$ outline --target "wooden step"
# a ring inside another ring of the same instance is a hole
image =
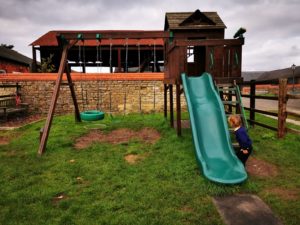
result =
[[[227,115],[226,113],[226,117],[228,117],[232,115],[240,115],[238,116],[242,117],[244,116],[241,114],[232,114],[228,113]]]
[[[219,88],[219,91],[237,91],[236,87],[232,87],[230,88]]]
[[[238,101],[223,101],[223,104],[226,105],[237,105],[241,103]]]

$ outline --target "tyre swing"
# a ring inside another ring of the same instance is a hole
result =
[[[95,121],[104,119],[104,117],[105,113],[99,110],[99,103],[100,93],[99,82],[98,85],[98,110],[85,110],[85,103],[87,106],[87,90],[86,93],[86,97],[84,102],[83,86],[82,83],[82,78],[81,80],[81,88],[82,94],[83,110],[80,114],[81,119],[85,121]],[[97,44],[97,51],[96,62],[98,67],[99,65],[100,64],[101,64],[99,57],[99,48],[101,39],[101,35],[100,34],[96,34]],[[81,34],[79,34],[77,38],[82,41],[83,44],[83,63],[85,67],[85,59],[84,42],[83,35]],[[82,62],[81,59],[81,47],[79,44],[79,62]]]

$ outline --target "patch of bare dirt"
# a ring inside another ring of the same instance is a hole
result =
[[[138,154],[140,155],[134,154],[128,154],[130,155],[126,155],[124,158],[128,163],[132,165],[135,164],[140,161],[144,159],[149,155],[145,154]]]
[[[160,133],[156,130],[152,128],[143,128],[143,129],[137,132],[136,132],[138,137],[147,143],[149,143],[153,144],[159,140],[160,138]]]
[[[8,145],[13,139],[20,138],[20,134],[21,136],[20,132],[10,132],[12,133],[8,133],[10,134],[8,135],[4,133],[3,132],[3,136],[0,136],[0,145]]]
[[[87,147],[93,143],[94,142],[107,142],[113,144],[117,144],[126,143],[130,141],[132,139],[139,139],[147,143],[151,143],[152,144],[159,140],[160,136],[159,132],[152,128],[143,128],[143,129],[139,131],[134,131],[126,128],[122,128],[120,129],[114,130],[110,133],[106,134],[101,131],[97,130],[92,131],[86,135],[81,137],[76,140],[75,147],[77,149],[82,149]]]
[[[266,190],[267,193],[271,193],[276,195],[282,199],[285,200],[295,200],[299,199],[300,191],[299,187],[298,189],[289,189],[277,188],[274,188]]]
[[[180,211],[183,212],[193,212],[193,209],[192,208],[188,206],[185,206],[181,208]]]
[[[29,116],[25,116],[19,117],[9,118],[8,121],[1,121],[0,123],[0,127],[20,127],[25,125],[28,124],[38,121],[44,118],[42,115],[27,115]]]
[[[249,174],[254,176],[263,177],[273,177],[278,175],[278,170],[276,166],[266,162],[262,160],[257,159],[252,157],[251,156],[247,162],[246,167],[246,168]]]
[[[0,145],[6,145],[10,143],[8,142],[10,142],[8,137],[1,137],[0,135]]]

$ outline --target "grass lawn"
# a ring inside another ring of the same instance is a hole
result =
[[[73,116],[62,116],[54,118],[45,154],[41,157],[37,156],[39,133],[40,128],[44,125],[44,121],[35,123],[13,131],[1,131],[0,137],[10,140],[9,144],[0,144],[0,224],[7,225],[19,224],[26,225],[38,224],[51,225],[62,224],[66,225],[77,224],[95,225],[104,224],[168,224],[172,225],[191,224],[211,224],[215,225],[223,223],[212,201],[212,197],[237,193],[252,193],[257,195],[265,201],[284,224],[295,225],[300,221],[300,203],[299,199],[300,181],[300,136],[289,134],[285,139],[277,140],[276,133],[263,128],[257,127],[250,129],[249,133],[254,143],[254,153],[251,157],[262,160],[275,166],[278,172],[277,176],[263,177],[250,175],[247,181],[238,185],[222,185],[210,182],[202,176],[195,159],[191,133],[190,129],[183,129],[183,136],[178,138],[174,129],[169,127],[169,122],[165,120],[160,113],[150,115],[132,115],[124,117],[107,117],[102,121],[75,123]],[[149,143],[133,137],[128,142],[117,144],[95,142],[88,146],[79,150],[75,148],[76,140],[98,127],[108,135],[111,131],[121,128],[128,128],[138,132],[145,127],[155,128],[160,134],[160,139],[154,143]],[[124,159],[129,154],[141,156],[135,163],[129,163]]]

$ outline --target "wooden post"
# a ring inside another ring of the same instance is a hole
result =
[[[177,136],[181,136],[181,101],[180,97],[181,95],[181,90],[180,85],[178,82],[176,85],[176,107],[177,123]]]
[[[37,66],[36,53],[36,49],[33,45],[32,48],[32,52],[33,58],[31,67],[31,71],[33,72],[37,72]]]
[[[44,130],[43,126],[40,130],[39,142],[40,141],[41,142]]]
[[[229,102],[233,101],[232,100],[232,92],[230,89],[228,92],[228,96],[227,97]],[[230,105],[229,103],[228,108],[229,114],[232,114],[232,108],[233,108],[231,103]],[[237,108],[237,105],[236,106]]]
[[[167,95],[168,85],[166,84],[164,84],[164,117],[167,118]]]
[[[287,79],[280,79],[279,81],[279,85],[278,104],[278,138],[282,138],[285,136],[286,132],[286,125],[287,111],[286,106],[287,108]]]
[[[80,112],[79,109],[76,96],[74,88],[74,83],[73,85],[72,79],[70,73],[69,66],[66,66],[66,73],[69,86],[71,93],[71,95],[72,97],[75,110],[75,119],[77,122],[81,122]]]
[[[254,123],[251,121],[255,121],[255,99],[256,89],[255,80],[251,80],[250,87],[250,125],[253,126],[254,126]]]
[[[121,55],[121,49],[119,48],[117,49],[118,57],[118,72],[121,72],[122,70]],[[125,70],[127,69],[126,68],[124,66],[124,72],[129,72]]]
[[[174,127],[174,117],[173,102],[173,85],[171,84],[169,85],[170,97],[170,125],[173,129]]]
[[[43,129],[42,138],[41,136],[40,143],[38,153],[40,155],[42,155],[45,149],[49,133],[53,118],[57,100],[58,99],[60,87],[64,71],[65,71],[67,63],[67,57],[69,48],[70,48],[78,41],[74,41],[69,44],[64,46],[63,49],[60,65],[55,85],[54,90],[51,101],[45,125]]]

